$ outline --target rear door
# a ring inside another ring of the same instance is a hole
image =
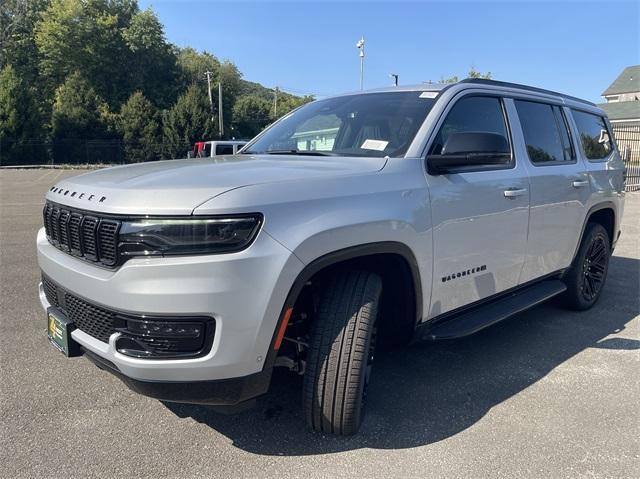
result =
[[[509,145],[511,156],[507,165],[472,165],[454,169],[444,174],[427,174],[429,188],[433,222],[433,262],[434,278],[430,317],[434,317],[517,286],[524,260],[529,212],[529,186],[526,168],[512,145],[506,106],[502,98],[488,94],[465,93],[456,97],[446,109],[428,149],[428,156],[443,154],[448,137],[453,133],[488,133],[503,136]]]
[[[526,257],[520,283],[524,283],[568,267],[576,249],[585,215],[585,209],[590,193],[590,187],[584,163],[577,158],[568,120],[569,110],[557,104],[518,98],[513,100],[519,121],[514,126],[514,135],[517,139],[516,146],[527,161],[530,176],[531,204]]]

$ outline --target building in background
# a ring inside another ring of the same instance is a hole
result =
[[[640,65],[626,67],[606,90],[601,94],[607,101],[598,105],[606,112],[612,125],[613,131],[619,150],[627,168],[626,177],[626,191],[640,191]]]
[[[626,67],[607,89],[602,94],[607,103],[598,104],[607,114],[611,123],[615,124],[619,123],[640,125],[640,65]]]

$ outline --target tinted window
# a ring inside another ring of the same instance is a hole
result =
[[[431,155],[438,155],[442,154],[443,147],[452,133],[491,133],[499,135],[507,139],[507,132],[504,115],[501,102],[498,98],[492,97],[464,97],[455,104],[449,112],[434,141],[429,153]]]
[[[224,155],[233,154],[233,145],[217,145],[215,154],[218,155]]]
[[[564,121],[558,108],[547,104],[526,101],[516,100],[515,104],[522,129],[529,158],[534,163],[571,161],[572,157],[572,151]]]
[[[583,150],[587,158],[594,160],[606,158],[613,149],[612,141],[609,135],[608,129],[603,118],[599,116],[584,112],[574,110],[572,113],[577,126],[578,131]]]

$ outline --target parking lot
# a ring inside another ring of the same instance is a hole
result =
[[[305,428],[300,406],[300,378],[282,370],[275,375],[271,390],[254,408],[235,415],[222,415],[204,407],[163,403],[132,393],[117,379],[83,358],[67,359],[47,343],[45,317],[36,295],[39,276],[35,252],[35,235],[40,226],[44,192],[59,179],[80,173],[68,170],[0,170],[0,357],[0,409],[0,476],[9,478],[30,477],[307,477],[640,477],[640,193],[628,194],[622,236],[610,265],[608,281],[599,304],[587,313],[568,312],[555,304],[543,305],[468,338],[449,342],[418,344],[404,350],[379,355],[372,380],[368,412],[360,435],[344,439],[311,433]]]

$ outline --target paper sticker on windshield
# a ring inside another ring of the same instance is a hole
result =
[[[431,98],[429,99],[435,98],[438,94],[438,92],[436,91],[425,91],[420,94],[419,98]]]
[[[379,151],[384,151],[384,150],[387,146],[389,142],[381,140],[380,140],[369,139],[365,140],[360,148],[363,149]]]

